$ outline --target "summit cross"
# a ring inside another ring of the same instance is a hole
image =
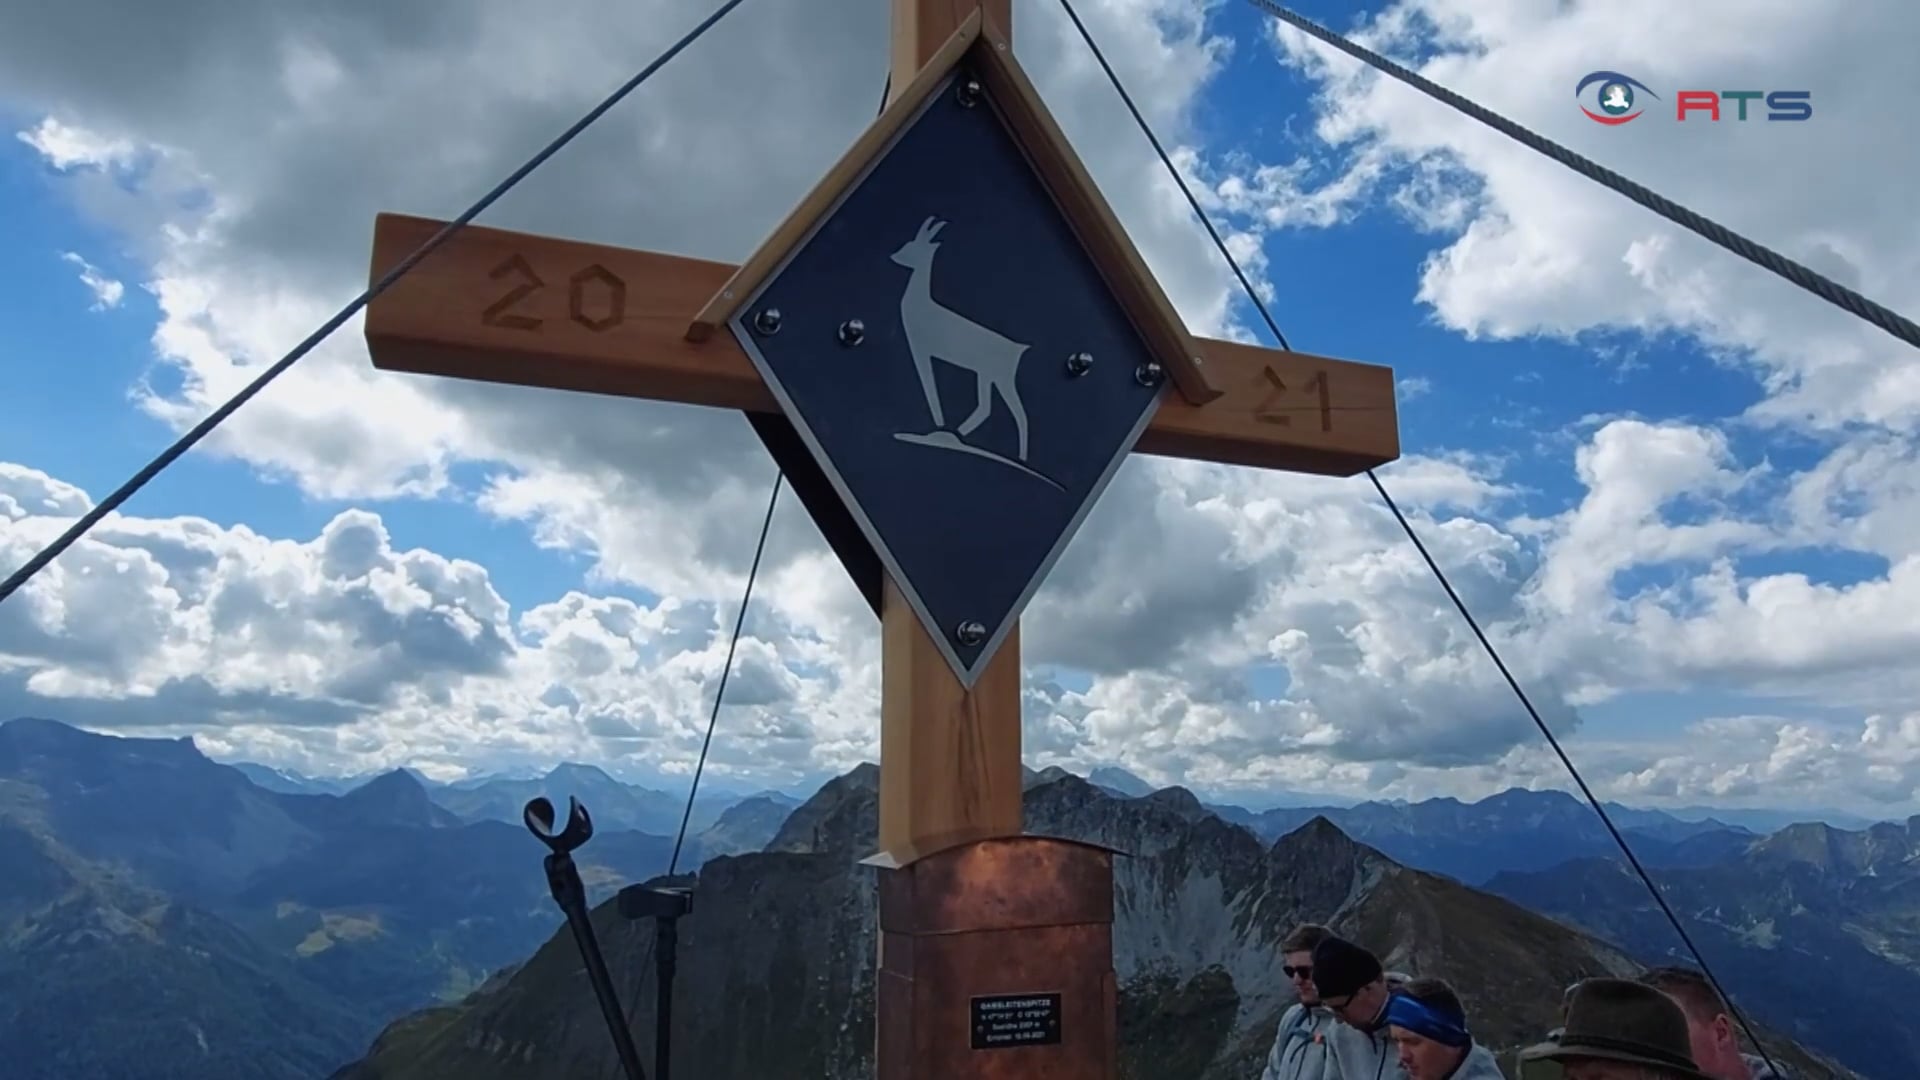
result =
[[[1111,853],[1023,834],[1019,614],[1123,460],[1132,452],[1323,475],[1351,476],[1400,456],[1393,376],[1387,367],[1191,336],[1012,55],[1010,0],[892,0],[891,87],[883,112],[755,253],[740,266],[473,226],[461,230],[368,305],[365,332],[374,366],[389,370],[742,410],[881,620],[883,648],[879,817],[882,925],[876,1059],[881,1077],[1112,1077]],[[376,280],[445,223],[384,213],[375,220],[372,275]],[[1053,967],[1029,968],[1036,950],[1053,958]]]

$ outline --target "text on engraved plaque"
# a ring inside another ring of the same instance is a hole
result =
[[[972,998],[970,1011],[971,1047],[976,1050],[1059,1044],[1061,1040],[1061,995],[1057,993],[981,996]]]

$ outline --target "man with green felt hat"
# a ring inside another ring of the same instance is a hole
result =
[[[1662,991],[1635,981],[1597,977],[1576,985],[1569,998],[1565,1025],[1557,1039],[1530,1047],[1520,1053],[1521,1062],[1554,1062],[1561,1066],[1565,1080],[1713,1080],[1693,1061],[1686,1016],[1678,1004]]]

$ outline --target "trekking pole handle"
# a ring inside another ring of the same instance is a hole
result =
[[[546,798],[535,798],[523,808],[523,821],[531,833],[551,850],[543,862],[552,898],[564,913],[588,972],[589,978],[627,1080],[647,1080],[591,923],[586,890],[570,854],[593,836],[591,817],[577,799],[569,797],[569,820],[562,832],[554,833],[554,808]]]

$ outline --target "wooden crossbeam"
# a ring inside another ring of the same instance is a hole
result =
[[[745,266],[473,226],[461,230],[368,307],[364,329],[374,364],[380,369],[735,409],[765,417],[756,425],[773,449],[793,441],[776,399],[732,333],[717,332],[744,289],[758,281],[907,116],[903,100],[917,100],[966,54],[1103,277],[1180,392],[1164,394],[1134,449],[1149,454],[1343,477],[1396,459],[1400,448],[1391,368],[1189,335],[1012,57],[1010,0],[893,0],[892,104]],[[949,842],[1020,832],[1020,665],[1017,626],[967,688],[962,685],[895,582],[876,588],[884,642],[880,843],[885,852],[925,851]],[[383,213],[375,223],[372,274],[378,278],[444,226],[437,220]]]
[[[726,322],[901,129],[916,104],[959,70],[976,79],[1151,359],[1138,369],[1151,386],[1156,363],[1179,392],[1161,393],[1136,452],[1277,470],[1346,476],[1395,460],[1400,452],[1393,374],[1388,367],[1191,336],[1011,55],[1011,0],[892,0],[890,107],[743,266],[474,226],[461,230],[366,308],[365,331],[373,364],[387,370],[743,410],[881,617],[883,647],[879,863],[899,867],[964,841],[1017,836],[1022,830],[1020,644],[1017,622],[966,686],[887,569],[848,505],[779,403]],[[969,913],[977,927],[942,963],[912,959],[924,911],[943,911],[957,893],[901,899],[882,918],[882,993],[876,995],[879,1075],[885,1080],[932,1075],[1112,1077],[1114,990],[1106,922],[1065,928],[1081,945],[1067,972],[1074,1020],[1056,1044],[979,1056],[955,1035],[974,994],[1041,977],[1024,952],[1038,952],[1056,970],[1066,953],[1007,944],[1035,939],[1010,932],[1057,925],[1063,893],[1011,862],[1020,879],[1000,891],[1024,897],[1027,924],[1005,924],[1004,905]],[[371,277],[378,279],[445,226],[442,221],[384,213],[375,222]],[[1110,908],[1110,858],[1101,877],[1085,896],[1092,908]]]
[[[685,339],[688,325],[739,268],[729,264],[468,225],[367,307],[365,331],[374,366],[386,370],[774,413],[779,406],[736,341],[724,333],[695,344]],[[1168,394],[1135,449],[1146,454],[1345,477],[1396,459],[1400,451],[1393,374],[1389,367],[1199,337],[1194,343],[1221,395],[1198,407],[1177,394]],[[375,227],[371,273],[380,276],[444,226],[440,220],[381,213]]]

